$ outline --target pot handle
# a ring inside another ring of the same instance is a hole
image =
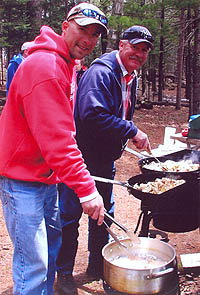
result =
[[[170,268],[166,269],[157,273],[152,273],[148,275],[144,276],[144,279],[149,280],[159,278],[170,273],[174,271],[174,268]]]

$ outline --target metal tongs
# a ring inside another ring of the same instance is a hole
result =
[[[105,219],[103,222],[106,227],[106,229],[115,241],[115,242],[124,248],[127,249],[127,246],[119,240],[116,234],[111,230],[109,226],[105,221]]]
[[[108,213],[104,212],[104,217],[105,217],[114,223],[127,234],[128,237],[130,238],[132,242],[139,244],[140,242],[139,236],[138,238],[137,235],[133,233],[129,230],[123,225],[121,224],[117,221],[111,216]],[[104,223],[107,229],[113,238],[114,239],[117,238],[118,239],[114,233],[112,232],[110,228],[104,220]],[[114,237],[115,235],[115,238]]]
[[[123,251],[124,249],[126,254],[130,259],[135,259],[135,255],[134,254],[129,247],[127,247],[124,243],[119,240],[117,236],[110,228],[108,224],[107,224],[104,219],[104,222],[103,222],[106,227],[106,229],[113,238],[118,245],[122,247]],[[126,232],[126,233],[133,242],[135,242],[135,239],[137,239],[137,243],[136,241],[137,245],[139,241],[140,244],[140,239],[134,234],[130,233],[130,232],[127,228],[122,225],[112,217],[108,214],[105,211],[104,216],[113,222],[124,231]]]

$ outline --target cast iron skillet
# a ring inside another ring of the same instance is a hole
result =
[[[200,169],[194,171],[186,172],[172,172],[166,171],[166,172],[151,170],[153,169],[149,169],[143,165],[148,164],[152,162],[155,162],[155,158],[151,157],[149,157],[147,158],[139,159],[138,164],[142,173],[153,173],[153,172],[165,175],[169,175],[168,174],[176,176],[184,177],[189,178],[187,179],[194,178],[192,179],[199,177],[200,173]],[[172,160],[178,162],[178,161],[192,159],[193,161],[193,163],[200,163],[200,151],[184,149],[185,150],[183,150],[166,155],[158,157],[157,157],[161,162],[165,162],[167,160]]]
[[[133,187],[136,183],[140,184],[143,183],[147,183],[151,181],[153,181],[157,178],[168,177],[168,178],[177,179],[181,179],[180,175],[174,176],[176,175],[170,175],[169,173],[165,172],[151,172],[147,173],[141,174],[131,177],[128,181],[129,185],[128,190],[133,196],[143,201],[149,200],[150,202],[155,201],[157,202],[158,200],[162,199],[167,196],[168,197],[172,197],[180,192],[184,192],[186,187],[190,184],[187,182],[160,194],[155,194],[144,192],[141,191],[133,188]],[[190,180],[189,183],[191,183]]]
[[[186,182],[176,187],[165,192],[160,194],[156,194],[146,193],[129,187],[128,190],[132,195],[142,201],[141,206],[144,209],[151,212],[151,215],[153,219],[153,225],[158,229],[170,232],[186,232],[194,230],[198,228],[200,224],[200,180],[196,178],[191,178],[186,177]],[[150,181],[154,181],[156,178],[169,177],[169,174],[162,172],[160,174],[156,173],[147,173],[138,175],[133,177],[128,180],[128,183],[133,186],[136,183],[146,183]],[[172,178],[178,178],[174,175],[171,175]]]
[[[163,193],[159,194],[155,194],[147,193],[134,189],[133,186],[136,183],[146,183],[150,181],[154,181],[156,178],[169,177],[177,179],[181,179],[180,175],[171,175],[167,173],[161,172],[155,173],[146,173],[138,175],[131,177],[128,181],[124,182],[93,176],[95,181],[99,181],[107,183],[116,184],[126,187],[131,194],[135,197],[141,200],[141,207],[144,213],[144,209],[149,215],[149,210],[152,218],[153,218],[153,223],[156,228],[166,231],[173,232],[185,232],[193,230],[198,228],[200,219],[199,217],[200,207],[200,178],[192,177],[185,177],[186,182],[178,186]]]

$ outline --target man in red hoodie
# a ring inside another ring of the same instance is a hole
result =
[[[92,4],[82,3],[72,9],[70,13],[77,16],[76,20],[68,18],[62,23],[62,35],[56,34],[50,27],[44,26],[29,50],[29,55],[16,73],[10,86],[8,98],[0,119],[0,194],[6,225],[14,246],[13,265],[13,275],[14,285],[13,294],[34,295],[52,295],[56,265],[56,259],[61,242],[61,228],[59,216],[57,192],[56,183],[61,182],[73,189],[79,197],[84,212],[94,219],[101,225],[104,217],[104,207],[102,198],[97,192],[94,181],[86,167],[75,140],[75,128],[73,116],[73,105],[76,85],[74,71],[75,59],[81,59],[92,51],[101,33],[107,32],[107,20],[102,11]]]

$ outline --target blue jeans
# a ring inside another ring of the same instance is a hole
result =
[[[2,203],[2,207],[7,229],[14,247],[13,260],[13,280],[14,282],[13,295],[51,295],[54,293],[53,288],[56,266],[56,259],[61,243],[61,228],[56,185],[48,185],[37,182],[28,182],[15,180],[0,176],[0,195]]]
[[[59,204],[61,216],[62,230],[62,245],[58,256],[57,263],[57,272],[64,274],[72,274],[76,255],[78,246],[78,235],[79,221],[81,217],[82,213],[82,208],[78,198],[74,191],[69,188],[64,184],[58,184],[59,198]],[[97,222],[89,217],[89,224],[88,229],[89,233],[88,238],[89,264],[99,266],[100,270],[103,266],[103,258],[101,253],[104,246],[108,243],[109,239],[109,235],[104,225],[100,226],[97,225]],[[100,182],[96,182],[97,189],[103,198],[105,207],[108,213],[112,216],[114,215],[114,205],[113,186],[114,185]],[[88,166],[88,168],[93,176],[99,176],[107,178],[114,179],[115,171],[115,167],[113,162],[106,164],[106,167],[101,167],[100,165]]]

